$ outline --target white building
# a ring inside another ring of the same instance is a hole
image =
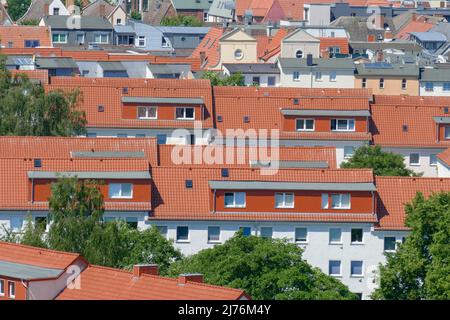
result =
[[[440,68],[430,68],[426,67],[421,71],[421,75],[419,81],[419,92],[420,96],[446,96],[450,97],[450,69]]]

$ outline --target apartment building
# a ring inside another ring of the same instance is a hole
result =
[[[440,68],[438,64],[433,68],[425,68],[421,70],[420,82],[420,86],[419,90],[420,96],[450,96],[450,80],[449,69],[444,68]]]

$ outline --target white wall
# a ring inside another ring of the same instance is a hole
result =
[[[61,0],[55,0],[51,2],[49,6],[49,10],[48,15],[53,15],[54,8],[59,8],[59,15],[63,15],[65,16],[70,15],[69,12],[64,5]]]
[[[385,151],[387,151],[402,155],[404,157],[404,161],[407,168],[412,170],[417,173],[423,172],[424,177],[438,177],[438,169],[437,165],[430,165],[430,154],[437,154],[445,150],[443,149],[433,149],[399,148],[389,148],[381,148]],[[410,153],[419,153],[420,157],[419,160],[419,165],[410,165]]]
[[[427,91],[425,90],[427,81],[420,81],[419,88],[419,95],[422,96],[450,96],[450,91],[444,91],[443,88],[443,82],[431,82],[434,84],[433,91]]]
[[[315,79],[315,69],[312,74],[304,69],[294,70],[295,69],[282,70],[280,67],[280,87],[289,87],[312,88],[354,88],[355,80],[353,70],[336,70],[336,81],[330,81],[330,75],[331,71],[327,70],[316,70],[322,72],[322,80]],[[300,71],[300,76],[299,80],[293,80],[293,71]]]
[[[450,177],[450,169],[448,165],[443,162],[439,159],[438,158],[437,171],[437,176],[440,177]]]

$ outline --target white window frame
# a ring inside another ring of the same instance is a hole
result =
[[[132,199],[133,197],[133,184],[131,183],[109,183],[108,188],[108,195],[110,199]],[[111,193],[111,186],[112,186],[115,185],[120,186],[120,195],[118,196],[113,196]],[[131,187],[131,195],[129,196],[124,196],[122,195],[123,191],[123,185],[130,185]]]
[[[384,89],[385,87],[385,80],[384,78],[380,78],[379,81],[379,89]]]
[[[5,281],[4,279],[0,279],[0,297],[6,296],[5,295]]]
[[[409,156],[409,165],[412,166],[420,166],[420,153],[414,152],[415,153],[410,153]],[[417,158],[417,162],[412,162],[412,155],[416,155],[418,156]]]
[[[367,78],[362,78],[361,81],[361,87],[363,88],[367,88]]]
[[[331,129],[331,131],[338,132],[355,132],[356,128],[356,126],[355,119],[349,118],[345,119],[337,118],[333,118],[335,119],[331,119],[330,125]],[[339,129],[339,121],[345,121],[347,122],[346,129]],[[332,124],[333,120],[336,121],[336,125],[335,129],[332,129]],[[353,129],[350,129],[350,124],[351,120],[353,123]]]
[[[346,210],[351,209],[351,194],[349,193],[332,193],[331,196],[331,208],[333,209]],[[333,206],[333,196],[338,196],[339,198],[339,206]],[[344,196],[348,196],[348,206],[343,206],[343,201],[342,201]]]
[[[260,235],[262,238],[266,238],[270,239],[273,238],[273,228],[269,226],[262,226],[260,229]],[[263,233],[262,230],[265,229],[270,229],[270,237],[264,236],[263,237]]]
[[[430,154],[429,157],[429,165],[432,166],[437,166],[437,154]],[[434,156],[435,161],[433,164],[432,160],[432,157]]]
[[[107,33],[95,33],[94,36],[94,40],[93,42],[97,44],[108,44],[109,42],[109,34]],[[106,36],[106,41],[101,41],[103,40],[103,36]],[[100,41],[97,41],[96,37],[100,36],[98,37],[100,37]]]
[[[364,277],[364,261],[362,260],[351,260],[350,263],[350,277],[355,278],[359,278]],[[353,274],[352,271],[352,263],[354,262],[360,262],[361,264],[361,273],[359,274]]]
[[[329,194],[327,193],[322,193],[321,196],[321,208],[324,209],[328,209],[329,207]]]
[[[246,206],[246,192],[225,192],[224,197],[224,207],[227,208],[245,208]],[[244,196],[244,203],[243,205],[239,204],[236,204],[236,194],[243,194]],[[225,200],[227,194],[232,194],[233,196],[233,203],[231,204],[227,204]]]
[[[294,241],[295,243],[306,244],[308,243],[308,228],[306,227],[296,227],[294,230]],[[305,229],[306,231],[306,235],[305,240],[297,240],[297,229]]]
[[[355,148],[354,146],[344,146],[344,159],[348,159],[352,158],[354,154]],[[352,153],[350,154],[347,153],[346,150],[347,149],[350,148],[352,149]]]
[[[67,43],[68,34],[66,33],[53,33],[52,36],[52,42],[55,43]],[[65,36],[65,41],[61,41],[61,36]],[[55,36],[59,37],[58,38],[58,39],[56,42],[54,39]]]
[[[445,92],[446,92],[450,91],[450,82],[444,82],[442,86],[442,90]],[[447,88],[446,86],[447,84]]]
[[[320,82],[323,81],[322,76],[322,72],[320,71],[316,71],[315,74],[315,80],[316,82]]]
[[[386,252],[395,252],[397,247],[397,243],[396,238],[395,236],[385,236],[383,239],[383,251]],[[394,240],[394,249],[386,249],[385,246],[386,238],[393,238]]]
[[[8,297],[14,299],[16,296],[16,285],[14,281],[8,281]],[[14,291],[14,292],[12,295],[11,292]],[[13,288],[13,290],[10,289]]]
[[[279,209],[290,208],[294,208],[295,204],[295,196],[293,192],[278,192],[274,194],[275,202],[275,208]],[[286,204],[286,196],[287,194],[292,195],[292,204]],[[277,200],[277,196],[281,196],[282,198],[282,204],[279,206],[278,207]]]
[[[296,118],[295,121],[296,127],[296,131],[315,131],[315,119],[311,118]],[[313,123],[313,128],[311,129],[307,129],[306,126],[306,121],[312,121]],[[299,128],[298,125],[298,121],[301,120],[303,121],[303,128]]]
[[[208,226],[207,229],[207,243],[221,243],[221,230],[220,226]],[[210,228],[218,228],[219,232],[218,235],[218,239],[216,240],[210,240]]]
[[[328,273],[330,276],[337,277],[342,277],[342,261],[340,260],[329,260],[328,269]],[[339,274],[333,274],[329,271],[331,271],[331,262],[339,262]]]
[[[336,82],[337,80],[337,73],[335,71],[331,71],[329,75],[329,81],[332,82]]]
[[[83,33],[80,33],[76,34],[77,43],[81,43],[84,44],[85,42],[85,34]],[[80,42],[79,39],[77,38],[82,37],[82,39]]]
[[[168,226],[164,225],[155,225],[155,226],[160,234],[166,239],[167,239],[168,233],[168,228],[169,230]],[[163,228],[165,228],[165,233],[162,233],[161,230]]]
[[[434,83],[432,82],[425,82],[425,91],[428,92],[434,92]],[[430,84],[430,88],[429,86]]]
[[[161,47],[166,48],[170,47],[170,45],[171,47],[170,42],[167,38],[163,36],[162,38]]]
[[[193,107],[176,107],[175,112],[175,116],[176,120],[195,120],[195,108]],[[193,109],[193,117],[191,118],[187,118],[186,115],[186,110],[189,109]],[[183,117],[177,117],[177,110],[179,109],[183,109]]]
[[[176,242],[179,243],[189,243],[190,241],[190,233],[189,226],[183,225],[179,226],[176,226],[175,232]],[[187,239],[178,239],[178,228],[187,228]]]
[[[237,48],[234,52],[234,58],[237,60],[242,60],[244,58],[244,54],[243,50],[238,48],[238,50]]]
[[[362,228],[352,228],[350,231],[350,240],[352,245],[357,245],[364,244],[364,229]],[[352,235],[352,231],[354,230],[362,230],[362,237],[361,241],[352,241],[351,237]]]
[[[405,78],[403,78],[402,81],[401,89],[403,90],[407,90],[407,79]]]
[[[146,47],[146,37],[144,36],[138,36],[136,39],[136,46],[139,47]],[[141,46],[140,41],[143,40],[143,44]]]
[[[301,75],[299,71],[294,71],[293,74],[292,78],[294,82],[295,81],[300,81],[300,79]]]
[[[158,108],[155,106],[139,106],[138,105],[137,110],[138,119],[151,120],[156,120],[158,115]],[[149,109],[155,109],[155,115],[154,117],[150,117],[148,116],[149,112],[148,113]],[[145,109],[145,116],[143,117],[139,116],[139,109]]]
[[[296,50],[295,55],[296,58],[299,59],[300,59],[304,57],[303,51],[299,49],[300,50]]]
[[[336,227],[330,227],[329,230],[329,244],[333,244],[332,245],[336,244],[340,244],[344,243],[342,241],[342,228]],[[340,233],[340,237],[339,241],[332,241],[331,236],[331,230],[339,230]]]

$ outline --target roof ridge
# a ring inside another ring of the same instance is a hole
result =
[[[63,251],[60,251],[52,249],[43,248],[26,245],[17,243],[8,242],[4,241],[0,241],[0,245],[7,245],[12,246],[21,247],[34,250],[37,251],[43,251],[51,253],[56,253],[64,255],[68,255],[77,257],[81,257],[79,253],[75,253]]]

